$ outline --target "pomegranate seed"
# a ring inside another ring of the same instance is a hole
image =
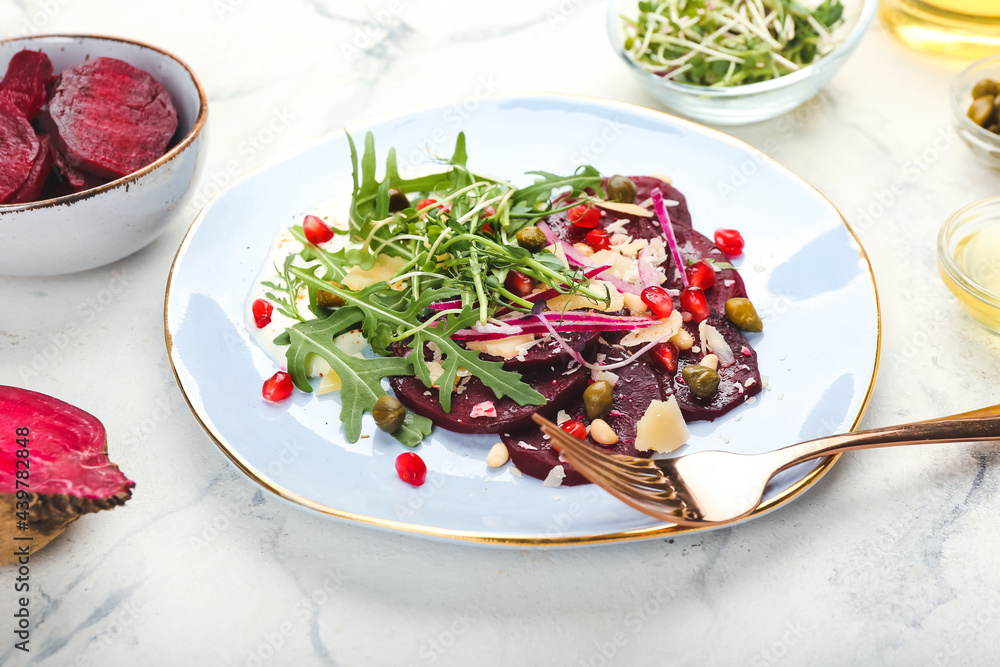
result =
[[[689,287],[682,291],[680,298],[681,308],[692,315],[692,320],[696,322],[701,322],[708,318],[710,312],[704,292],[700,287]]]
[[[314,215],[307,215],[303,222],[303,231],[306,238],[311,244],[319,244],[330,240],[334,235],[332,229],[321,219]]]
[[[505,285],[506,289],[518,296],[525,297],[531,294],[535,287],[535,281],[530,277],[518,271],[512,270],[509,271],[505,280]]]
[[[716,281],[716,274],[714,269],[707,261],[701,260],[687,267],[686,274],[690,285],[706,290],[712,287]]]
[[[585,440],[587,437],[587,427],[580,421],[575,419],[571,419],[561,423],[559,427],[576,437]]]
[[[584,205],[578,205],[568,210],[568,218],[575,226],[587,229],[592,229],[598,226],[601,217],[598,209]]]
[[[252,312],[257,328],[262,328],[268,325],[271,321],[273,309],[273,305],[265,299],[256,299],[252,305]]]
[[[428,198],[424,198],[418,202],[417,207],[416,207],[419,212],[438,203],[436,199]]]
[[[290,376],[287,372],[282,371],[278,371],[264,382],[262,392],[263,398],[271,402],[279,402],[289,397],[293,390],[294,385]]]
[[[651,286],[643,289],[640,295],[642,300],[652,311],[655,316],[659,318],[664,318],[668,317],[672,314],[674,306],[672,298],[664,288],[657,286]]]
[[[744,247],[744,240],[739,232],[734,229],[717,229],[714,235],[714,239],[716,244],[722,252],[729,256],[736,256],[742,254]]]
[[[426,465],[423,461],[416,453],[410,452],[404,452],[397,457],[395,461],[395,466],[397,473],[401,480],[415,486],[420,486],[425,483],[427,470]]]
[[[653,366],[662,372],[667,372],[671,373],[676,371],[679,351],[677,347],[673,344],[668,342],[659,344],[652,349],[649,354],[649,358]]]
[[[484,209],[484,216],[487,218],[493,218],[496,214],[496,210],[491,204]]]
[[[596,251],[604,250],[610,248],[610,235],[605,229],[597,228],[587,233],[585,239],[586,243],[592,247]]]

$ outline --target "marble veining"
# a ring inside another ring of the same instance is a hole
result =
[[[0,278],[0,381],[50,393],[99,415],[108,428],[111,456],[138,485],[127,506],[82,519],[32,561],[32,653],[15,652],[9,631],[0,632],[0,664],[62,667],[69,665],[536,665],[986,665],[994,662],[1000,608],[998,456],[994,445],[969,444],[846,454],[825,479],[795,502],[747,525],[666,540],[576,550],[495,550],[427,541],[328,521],[265,494],[219,453],[185,406],[166,363],[162,331],[163,290],[173,255],[198,208],[177,211],[164,237],[115,265],[64,278]],[[121,35],[162,46],[189,62],[207,87],[211,103],[207,168],[194,190],[204,200],[227,181],[322,134],[377,116],[445,104],[473,103],[486,80],[492,94],[546,90],[652,105],[605,41],[604,3],[564,0],[491,3],[371,0],[355,2],[216,0],[133,3],[122,0],[12,0],[0,4],[0,30],[9,35],[74,32]],[[894,42],[876,24],[846,66],[815,100],[774,121],[725,130],[778,160],[829,196],[853,225],[872,259],[880,291],[884,333],[881,373],[863,427],[915,420],[1000,403],[1000,339],[968,321],[936,274],[935,232],[950,211],[997,192],[997,174],[980,166],[950,130],[947,87],[961,65],[918,56]],[[13,572],[0,570],[0,616],[7,629],[13,604]],[[104,298],[117,270],[126,288]],[[285,123],[276,132],[268,127],[279,112]]]

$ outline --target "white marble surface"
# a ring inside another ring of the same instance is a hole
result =
[[[74,276],[39,279],[0,278],[0,382],[49,392],[97,414],[108,427],[112,458],[139,484],[126,507],[84,518],[33,560],[33,630],[30,656],[12,650],[13,571],[0,574],[0,664],[21,665],[604,665],[692,665],[991,664],[1000,632],[998,455],[993,445],[972,444],[847,455],[809,494],[766,518],[716,532],[628,545],[553,551],[494,550],[426,541],[335,523],[290,507],[257,487],[219,453],[184,405],[166,362],[162,331],[162,295],[173,254],[196,211],[179,213],[166,235],[138,254],[109,267]],[[566,1],[489,3],[214,0],[165,2],[4,0],[0,6],[3,33],[75,32],[120,35],[157,44],[185,58],[199,73],[211,96],[208,169],[196,188],[203,197],[224,181],[321,134],[378,115],[474,98],[478,94],[546,90],[650,104],[605,42],[603,2]],[[874,263],[885,321],[881,372],[864,427],[921,419],[1000,402],[998,339],[966,320],[936,274],[934,237],[946,215],[966,203],[996,193],[997,181],[949,132],[947,90],[958,65],[933,61],[905,50],[875,27],[821,97],[781,119],[728,131],[774,156],[825,193],[854,224]]]

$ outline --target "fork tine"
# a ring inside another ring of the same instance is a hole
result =
[[[696,525],[684,516],[686,506],[676,495],[668,480],[661,475],[657,478],[660,484],[666,484],[669,488],[665,489],[647,480],[653,473],[648,468],[619,463],[618,458],[628,459],[633,457],[619,457],[595,451],[583,442],[548,421],[535,415],[535,420],[541,424],[543,432],[547,433],[559,452],[584,475],[617,498],[635,509],[659,519],[682,525]],[[652,486],[657,490],[652,494],[648,486]],[[638,479],[632,476],[637,472],[642,476]]]
[[[628,477],[633,483],[659,487],[666,485],[672,491],[674,490],[670,480],[655,466],[650,466],[650,460],[620,455],[609,454],[599,451],[546,420],[541,422],[545,418],[537,418],[542,425],[542,431],[550,436],[553,446],[563,455],[567,449],[572,449],[578,456],[583,457],[609,474]]]

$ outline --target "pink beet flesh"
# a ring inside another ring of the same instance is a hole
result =
[[[14,55],[10,60],[7,71],[0,85],[0,96],[12,103],[28,120],[32,120],[47,100],[47,86],[53,76],[53,67],[48,57],[42,52],[25,49]]]
[[[40,118],[55,144],[70,166],[92,175],[108,179],[117,179],[148,165],[164,154],[177,128],[177,113],[169,95],[163,87],[147,73],[119,60],[108,58],[95,58],[61,73],[59,84]]]
[[[0,385],[0,424],[6,445],[0,449],[0,494],[17,492],[15,473],[18,459],[16,441],[18,428],[29,428],[28,445],[30,452],[30,464],[27,490],[34,494],[63,494],[75,497],[105,499],[129,490],[135,485],[108,458],[106,451],[106,432],[100,421],[86,412],[57,399],[32,391]]]

